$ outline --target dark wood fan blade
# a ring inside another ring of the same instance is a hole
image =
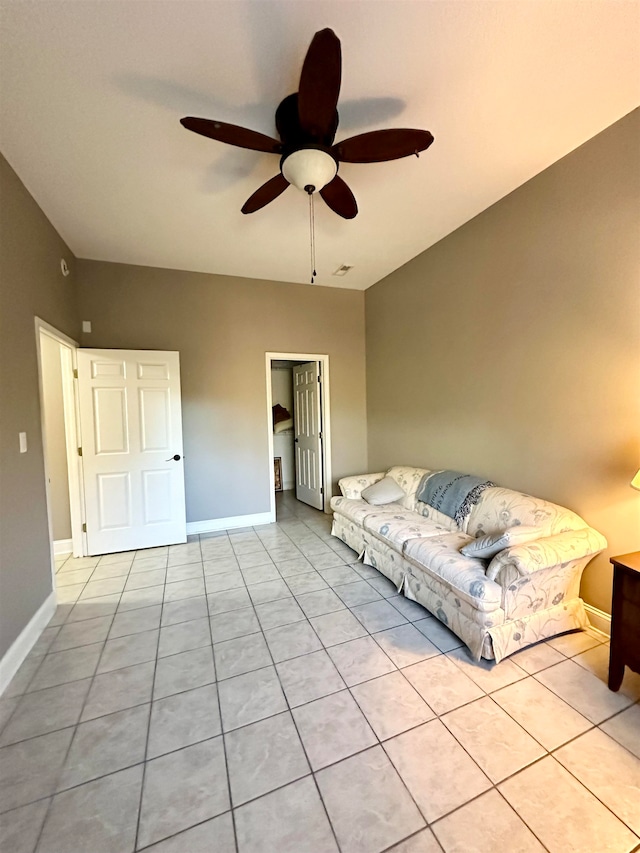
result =
[[[315,141],[330,145],[333,141],[337,127],[337,114],[336,109],[341,83],[341,47],[339,39],[331,29],[327,28],[315,33],[305,58],[301,74],[298,96],[298,106],[300,125],[303,131]]]
[[[279,141],[258,132],[238,126],[213,120],[193,117],[184,117],[179,122],[187,129],[204,136],[224,143],[243,148],[269,153],[274,153],[278,154],[282,152],[282,145]]]
[[[410,129],[389,129],[369,132],[355,136],[340,142],[333,146],[332,153],[337,160],[342,162],[363,163],[380,162],[394,160],[426,150],[435,139],[429,131]]]
[[[320,191],[320,195],[329,207],[337,214],[346,219],[352,219],[357,215],[358,209],[355,197],[346,183],[336,174],[333,180]]]
[[[278,174],[260,187],[252,195],[245,203],[241,209],[243,214],[253,213],[262,208],[279,196],[289,185],[288,181],[284,178],[282,174]]]

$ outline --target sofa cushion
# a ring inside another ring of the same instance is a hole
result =
[[[381,514],[375,513],[367,516],[363,522],[365,530],[383,542],[396,548],[398,552],[402,553],[404,544],[410,539],[438,536],[456,529],[455,524],[451,519],[447,519],[448,525],[443,525],[425,518],[413,512],[401,511],[391,514],[385,513]]]
[[[570,530],[585,528],[585,523],[578,515],[567,509],[547,501],[505,488],[495,487],[484,491],[478,503],[473,509],[463,530],[475,538],[504,531],[516,525],[533,526],[539,529],[541,537]]]
[[[373,514],[385,513],[391,515],[394,513],[403,512],[405,508],[399,503],[392,503],[382,507],[372,505],[361,499],[354,500],[343,497],[335,497],[331,499],[331,506],[335,513],[344,516],[349,520],[361,525],[367,516]]]
[[[405,498],[405,493],[398,483],[391,477],[385,476],[383,479],[364,489],[361,494],[361,497],[370,504],[378,506],[401,501]]]
[[[403,557],[414,566],[428,574],[440,578],[451,586],[457,596],[479,611],[488,612],[501,607],[502,589],[495,581],[488,580],[485,574],[485,564],[479,559],[465,556],[460,553],[460,548],[471,540],[465,533],[457,532],[429,538],[411,539],[405,545]]]
[[[524,525],[516,525],[505,531],[478,537],[461,548],[462,555],[485,559],[491,559],[503,550],[512,546],[529,542],[540,538],[540,530],[536,527]]]

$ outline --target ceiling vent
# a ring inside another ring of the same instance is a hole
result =
[[[345,264],[341,264],[333,273],[333,275],[338,276],[343,276],[347,274],[353,267],[353,265]]]

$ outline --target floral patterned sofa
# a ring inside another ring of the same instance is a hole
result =
[[[581,574],[590,559],[606,547],[605,538],[572,511],[540,499],[498,486],[487,488],[459,528],[454,520],[416,499],[416,493],[427,469],[394,466],[386,472],[342,478],[339,483],[342,496],[332,498],[333,520],[332,533],[357,552],[362,560],[387,576],[406,597],[421,603],[466,643],[474,657],[500,660],[516,651],[549,636],[590,625],[579,592]],[[518,525],[535,526],[540,538],[504,549],[489,561],[462,555],[459,550],[477,536],[501,532]],[[405,498],[385,505],[371,505],[360,497],[363,489],[389,476],[401,487]]]

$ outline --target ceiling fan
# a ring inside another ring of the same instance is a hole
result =
[[[192,117],[181,118],[181,123],[185,128],[207,137],[235,146],[280,155],[280,172],[256,190],[241,208],[244,214],[255,212],[274,200],[291,184],[311,194],[317,191],[332,211],[347,219],[355,217],[358,211],[354,195],[338,173],[340,162],[367,163],[388,161],[419,153],[430,146],[434,138],[429,131],[410,129],[389,129],[367,132],[333,144],[340,119],[336,108],[341,84],[341,42],[330,28],[325,28],[314,35],[303,64],[298,92],[285,97],[276,110],[275,121],[280,140],[246,128],[214,120]]]

